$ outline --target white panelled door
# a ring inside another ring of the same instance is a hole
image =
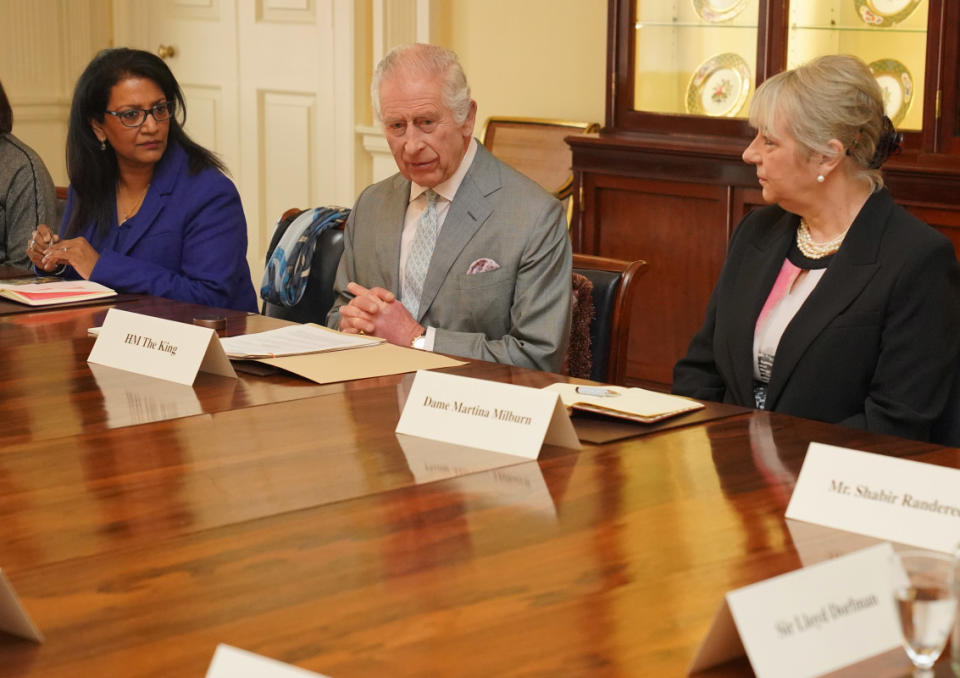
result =
[[[351,205],[358,190],[355,185],[354,84],[354,6],[352,0],[138,0],[115,4],[115,25],[119,39],[164,56],[184,90],[188,110],[186,130],[196,141],[221,154],[240,190],[248,225],[248,258],[257,290],[274,224],[284,209],[325,204]]]

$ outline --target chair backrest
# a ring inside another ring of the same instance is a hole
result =
[[[261,314],[302,323],[308,322],[324,324],[328,312],[337,298],[333,288],[335,276],[343,250],[343,232],[341,228],[327,228],[318,238],[305,291],[300,301],[292,308],[264,301]],[[303,210],[293,208],[286,211],[278,222],[271,240],[266,257],[267,262],[285,232],[295,218],[301,214]]]
[[[564,138],[568,136],[599,131],[600,125],[594,122],[580,122],[533,118],[490,117],[485,122],[481,136],[483,145],[497,158],[534,180],[562,201],[572,193],[572,153]]]
[[[647,268],[644,260],[628,261],[582,254],[573,254],[573,272],[584,276],[590,280],[593,286],[592,294],[595,312],[590,328],[592,361],[590,376],[593,380],[622,385],[626,371],[630,320],[635,294],[635,280]]]

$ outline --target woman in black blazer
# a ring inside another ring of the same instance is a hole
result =
[[[764,409],[921,440],[929,439],[931,425],[945,408],[960,350],[960,275],[951,241],[896,205],[883,185],[879,168],[892,149],[898,149],[900,137],[884,114],[881,90],[866,66],[855,57],[834,55],[820,58],[767,80],[757,89],[750,110],[750,122],[759,131],[742,157],[756,168],[765,201],[776,204],[755,210],[742,220],[731,239],[725,264],[708,305],[705,322],[674,369],[673,393]]]

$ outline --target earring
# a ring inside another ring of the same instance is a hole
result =
[[[106,144],[104,140],[103,140],[101,141],[100,142],[100,149],[102,152],[106,150]]]
[[[819,174],[816,178],[816,179],[818,183],[822,183],[825,181],[825,177],[823,174]]]

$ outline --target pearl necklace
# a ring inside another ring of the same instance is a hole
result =
[[[806,257],[812,259],[820,259],[835,253],[839,248],[842,243],[849,228],[845,230],[834,238],[826,242],[821,243],[814,241],[804,220],[802,218],[796,233],[796,244],[801,253]]]

